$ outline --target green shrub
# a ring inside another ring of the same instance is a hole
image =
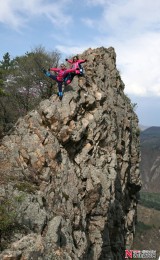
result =
[[[12,232],[16,231],[15,230],[20,228],[20,226],[18,223],[17,218],[18,214],[19,204],[22,203],[25,197],[24,193],[16,196],[10,197],[9,196],[1,199],[0,202],[0,248],[1,250],[5,248],[8,240],[11,236]]]
[[[16,214],[12,201],[8,200],[10,199],[5,198],[1,203],[3,204],[1,205],[0,206],[0,231],[3,232],[1,231],[6,231],[10,225],[11,225],[15,222]]]
[[[14,189],[15,188],[20,191],[30,193],[35,193],[36,188],[35,185],[32,184],[32,183],[25,181],[21,181],[23,182],[18,182],[14,185]]]

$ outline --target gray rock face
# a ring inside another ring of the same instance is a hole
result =
[[[139,174],[139,160],[140,162],[138,120],[131,103],[124,93],[124,85],[116,68],[116,55],[113,48],[102,48],[89,49],[80,56],[89,60],[85,64],[85,77],[75,77],[72,83],[73,91],[67,91],[61,101],[54,95],[48,100],[41,102],[36,110],[32,111],[23,118],[19,119],[15,126],[14,131],[3,139],[0,152],[0,161],[1,165],[0,172],[1,179],[0,198],[3,206],[6,202],[7,207],[3,208],[3,213],[9,220],[1,226],[1,243],[2,251],[0,255],[0,259],[7,260],[11,259],[40,260],[64,259],[68,260],[79,259],[93,260],[102,259],[124,259],[124,248],[130,248],[135,230],[137,199],[138,192],[141,187],[141,182]]]

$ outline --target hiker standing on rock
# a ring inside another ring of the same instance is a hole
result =
[[[80,69],[78,68],[77,70],[76,68],[66,69],[66,68],[65,64],[61,64],[60,67],[61,68],[50,68],[49,71],[46,71],[43,67],[43,70],[42,70],[44,74],[48,77],[49,77],[54,80],[58,83],[58,95],[62,100],[63,94],[62,89],[62,85],[64,81],[64,80],[68,74],[72,72],[77,73],[76,71]],[[53,71],[57,73],[57,75],[53,75],[49,72],[52,71]],[[67,83],[68,84],[71,82]]]

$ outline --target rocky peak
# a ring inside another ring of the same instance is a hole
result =
[[[70,87],[66,91],[61,102],[55,94],[50,99],[42,101],[37,108],[18,120],[12,132],[3,138],[0,153],[0,180],[1,184],[0,193],[2,220],[0,228],[1,234],[1,250],[0,259],[7,260],[11,259],[19,260],[81,259],[93,260],[100,259],[124,259],[124,250],[131,247],[135,230],[137,199],[138,192],[141,187],[139,172],[139,162],[140,158],[139,147],[139,135],[138,120],[130,100],[124,93],[124,84],[116,67],[116,55],[114,49],[101,47],[96,49],[88,49],[79,56],[88,60],[84,65],[85,71],[85,77],[75,77]]]

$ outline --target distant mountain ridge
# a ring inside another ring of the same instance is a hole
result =
[[[149,128],[150,128],[150,126],[146,126],[139,124],[139,127],[141,131],[143,131]]]
[[[147,127],[144,126],[142,127],[145,127],[145,131],[144,129],[145,133],[149,134],[147,133],[152,134],[158,134],[159,136],[160,132],[160,126],[154,126],[148,127],[146,126]]]
[[[153,192],[159,192],[160,174],[160,127],[156,126],[152,126],[143,131],[142,130],[140,135],[141,155],[141,160],[140,167],[143,185],[142,189],[146,191]]]

